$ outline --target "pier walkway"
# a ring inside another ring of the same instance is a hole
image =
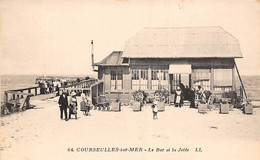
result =
[[[72,81],[66,85],[64,85],[58,90],[59,94],[57,94],[57,92],[46,94],[40,94],[40,87],[32,87],[20,89],[10,90],[4,92],[4,104],[2,108],[1,109],[1,114],[5,114],[9,112],[12,112],[14,109],[19,110],[25,110],[30,107],[30,99],[35,100],[43,100],[56,97],[56,96],[61,94],[62,90],[66,90],[68,92],[74,91],[77,92],[83,92],[89,96],[93,98],[97,97],[102,94],[104,94],[104,90],[103,81],[99,81],[96,79],[91,78],[93,79],[83,80],[82,80],[78,82],[72,82]]]

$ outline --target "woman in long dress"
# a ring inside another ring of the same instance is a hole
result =
[[[181,91],[180,87],[177,87],[176,93],[175,96],[175,107],[181,107],[182,106],[183,96],[182,89]]]
[[[75,115],[75,119],[77,119],[77,108],[78,110],[77,105],[76,93],[74,92],[72,92],[71,95],[69,109],[69,120],[71,118],[71,114],[74,114]]]
[[[83,114],[87,115],[87,104],[86,103],[87,101],[85,97],[82,97],[82,101],[80,103],[80,109],[83,113]]]

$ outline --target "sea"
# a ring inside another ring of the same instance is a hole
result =
[[[260,100],[260,76],[241,76],[242,81],[246,91],[248,98],[249,99],[255,99]],[[236,78],[236,86],[241,86],[240,82],[237,76]]]
[[[1,75],[1,102],[3,101],[4,97],[3,98],[4,92],[4,91],[8,90],[25,88],[30,87],[38,86],[35,82],[36,78],[40,76],[38,75]],[[260,76],[241,76],[244,86],[246,90],[247,96],[248,94],[249,99],[260,99]],[[237,76],[236,79],[237,89],[239,85],[240,87],[240,82]]]

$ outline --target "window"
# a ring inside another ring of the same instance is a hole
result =
[[[193,73],[194,79],[194,87],[197,88],[199,87],[197,86],[201,86],[204,90],[210,90],[210,69],[194,69],[194,75]]]
[[[160,75],[160,83],[161,87],[167,89],[168,87],[168,70],[161,70]]]
[[[129,63],[129,58],[123,58],[123,59],[122,63],[125,64],[125,63]]]
[[[214,90],[230,91],[232,88],[232,69],[214,69]]]
[[[134,90],[138,90],[139,88],[139,70],[135,69],[133,69],[132,72],[132,89]]]
[[[151,73],[151,89],[154,90],[158,90],[159,88],[158,89],[159,85],[159,70],[152,70]]]
[[[179,85],[181,81],[181,75],[179,74],[172,74],[172,81],[171,79],[172,84],[170,85],[172,85],[171,90],[172,92],[176,90],[177,90],[177,88]]]
[[[116,71],[111,71],[111,90],[116,90]]]
[[[133,69],[131,70],[132,78],[132,90],[137,90],[141,89],[142,90],[147,90],[149,89],[154,90],[158,90],[160,85],[161,89],[162,88],[168,89],[168,70],[151,70],[150,75],[151,76],[149,80],[148,73],[149,75],[148,69]]]
[[[140,80],[140,89],[143,90],[147,90],[148,88],[148,70],[141,70],[140,75],[141,73]]]
[[[111,90],[114,91],[122,90],[123,88],[123,72],[121,68],[111,67]]]
[[[148,70],[142,70],[136,69],[132,69],[131,74],[132,72],[132,89],[135,90],[139,90],[139,89],[143,90],[147,90],[148,88]]]
[[[117,88],[116,86],[117,90],[122,90],[123,88],[123,73],[122,69],[118,69],[117,72]]]

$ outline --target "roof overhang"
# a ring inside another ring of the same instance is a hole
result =
[[[133,56],[126,56],[121,58],[125,58],[140,59],[148,58],[151,59],[196,59],[211,58],[243,58],[242,56],[238,57],[150,57],[146,56],[145,58],[145,56],[141,57],[142,56],[137,57]]]
[[[103,64],[95,64],[92,66],[98,66],[102,67],[107,66],[129,66],[129,64],[121,64],[117,65]]]

